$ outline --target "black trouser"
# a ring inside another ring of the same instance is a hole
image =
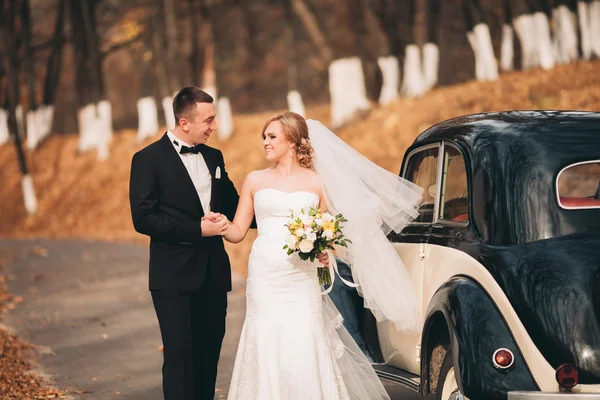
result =
[[[225,323],[227,303],[227,293],[218,291],[215,286],[208,266],[204,282],[200,290],[193,292],[174,290],[153,290],[151,293],[158,319],[164,348],[163,377],[163,391],[165,400],[213,400],[219,355],[225,331]]]

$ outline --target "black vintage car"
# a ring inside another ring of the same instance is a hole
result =
[[[419,218],[399,233],[389,236],[411,275],[421,308],[422,332],[414,336],[403,335],[387,322],[367,324],[363,330],[366,345],[377,360],[376,368],[381,377],[402,383],[424,394],[436,393],[438,398],[502,399],[529,395],[525,393],[507,395],[512,391],[531,391],[530,395],[565,396],[563,392],[600,393],[600,113],[582,112],[519,111],[470,115],[442,122],[423,132],[408,150],[403,161],[401,175],[425,189]]]

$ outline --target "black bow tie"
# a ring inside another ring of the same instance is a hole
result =
[[[190,147],[183,145],[182,145],[180,150],[180,154],[184,154],[189,153],[197,154],[201,152],[202,146],[203,145],[197,145]]]

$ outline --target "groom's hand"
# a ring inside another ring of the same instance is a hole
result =
[[[208,237],[213,236],[222,235],[222,232],[226,232],[229,226],[229,221],[225,218],[213,221],[209,219],[203,219],[201,222],[201,229],[203,237]]]
[[[211,212],[202,217],[202,220],[208,220],[212,222],[219,222],[221,219],[226,218],[223,214]]]

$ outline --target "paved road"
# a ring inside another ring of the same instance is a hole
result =
[[[0,241],[0,254],[13,259],[9,264],[9,290],[16,296],[25,298],[5,319],[5,323],[16,330],[18,334],[37,345],[43,346],[44,354],[41,359],[42,372],[52,378],[58,387],[86,392],[75,398],[88,400],[111,399],[151,400],[161,398],[161,367],[162,359],[160,334],[147,287],[147,249],[135,245],[73,240],[37,240],[33,241]],[[226,398],[232,367],[245,310],[244,280],[237,278],[234,282],[234,289],[229,295],[227,330],[220,361],[217,383],[217,399]],[[400,387],[385,383],[392,399],[414,400],[423,398]]]

